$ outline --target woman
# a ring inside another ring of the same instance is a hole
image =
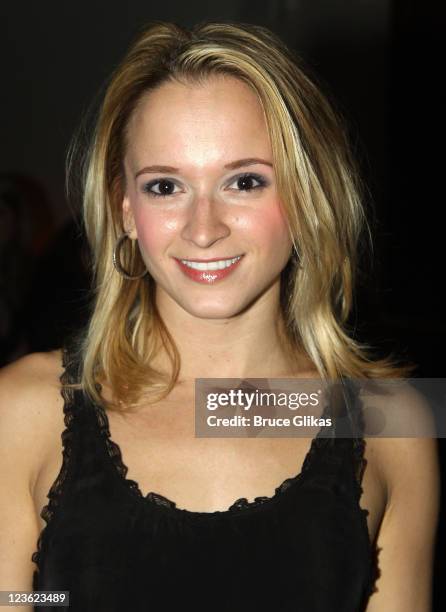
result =
[[[61,351],[29,355],[2,369],[2,454],[1,589],[69,590],[72,611],[173,609],[190,606],[197,610],[381,610],[428,611],[430,603],[433,545],[438,503],[438,467],[434,440],[428,439],[323,438],[200,438],[194,436],[194,383],[196,378],[367,378],[404,376],[411,370],[388,359],[374,359],[350,336],[346,321],[351,309],[358,248],[366,225],[357,176],[339,119],[290,51],[267,29],[247,24],[203,23],[188,31],[172,23],[154,22],[140,34],[108,84],[84,168],[84,222],[93,258],[94,306],[88,327]],[[403,416],[429,421],[429,412],[419,397],[406,392]],[[387,418],[402,417],[396,407]]]

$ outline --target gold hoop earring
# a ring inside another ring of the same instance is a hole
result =
[[[141,274],[133,276],[127,273],[122,266],[120,260],[120,251],[123,241],[128,237],[128,233],[123,233],[118,239],[115,245],[113,252],[113,265],[120,275],[127,279],[132,280],[139,279],[146,275],[149,270],[144,270]]]

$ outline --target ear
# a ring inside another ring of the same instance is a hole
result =
[[[129,199],[127,195],[124,195],[122,203],[122,211],[123,225],[124,231],[128,233],[129,238],[133,239],[137,239],[137,233],[135,221],[131,205]]]

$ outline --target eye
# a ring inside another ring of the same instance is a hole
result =
[[[168,196],[173,195],[178,192],[174,192],[173,189],[176,185],[171,180],[165,179],[155,179],[147,183],[142,186],[142,191],[147,194],[151,196],[158,197],[164,197]],[[160,191],[153,191],[151,187],[157,186]]]
[[[237,188],[231,190],[243,192],[249,192],[261,189],[268,185],[268,181],[261,175],[254,173],[244,173],[233,178],[231,185],[237,182]],[[179,192],[174,190],[176,185],[173,181],[166,178],[158,178],[146,183],[142,187],[142,191],[152,197],[166,197],[174,195]]]
[[[245,173],[236,177],[231,184],[236,183],[238,188],[237,191],[246,191],[248,192],[261,189],[268,185],[268,181],[262,176],[254,173]],[[259,184],[252,184],[256,182]]]

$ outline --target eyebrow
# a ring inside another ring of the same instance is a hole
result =
[[[239,168],[257,164],[261,164],[273,167],[273,164],[267,160],[259,158],[243,158],[245,159],[236,160],[225,165],[224,168],[226,169],[233,170]],[[178,173],[180,170],[177,168],[171,166],[161,165],[150,165],[152,166],[147,166],[138,171],[135,175],[135,179],[140,175],[144,173]]]

